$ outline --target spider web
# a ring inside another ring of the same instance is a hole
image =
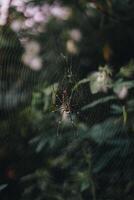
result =
[[[65,124],[68,124],[69,121],[73,129],[77,129],[75,124],[74,119],[75,118],[77,117],[78,111],[78,107],[79,103],[80,95],[76,90],[74,91],[73,89],[77,83],[78,79],[76,73],[75,76],[73,72],[72,57],[71,59],[71,63],[69,63],[69,61],[68,57],[62,54],[61,53],[61,58],[63,62],[64,70],[64,74],[61,80],[59,81],[58,86],[55,91],[55,88],[53,88],[53,90],[55,97],[55,110],[59,112],[61,116],[59,117],[61,118],[58,122],[58,128],[56,129],[60,129],[60,126],[64,124],[63,122],[63,121],[66,122]],[[58,130],[57,130],[58,132],[60,131]],[[64,101],[63,99],[64,96]],[[77,120],[75,119],[75,121]]]

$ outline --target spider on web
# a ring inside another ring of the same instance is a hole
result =
[[[75,87],[76,81],[76,80],[73,74],[72,69],[72,65],[66,69],[65,72],[63,79],[55,91],[54,85],[53,88],[53,104],[55,108],[53,111],[54,112],[58,112],[59,110],[60,115],[60,119],[58,120],[57,135],[58,137],[59,133],[59,130],[62,124],[67,125],[71,125],[72,127],[75,131],[77,134],[77,126],[75,120],[77,114],[78,116],[79,112],[75,112],[76,103],[74,106],[72,102],[78,100],[78,94],[75,93],[77,92],[73,90],[74,85]],[[64,57],[67,65],[67,60],[65,56]]]

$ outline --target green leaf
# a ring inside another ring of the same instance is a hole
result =
[[[91,82],[90,81],[90,77],[86,77],[88,78],[85,78],[81,80],[76,84],[72,90],[73,91],[75,91],[79,86],[83,84]]]
[[[3,184],[1,185],[0,186],[0,191],[1,191],[7,187],[9,185],[7,184]]]
[[[117,134],[118,134],[123,131],[124,133],[125,129],[124,124],[123,125],[123,120],[116,118],[110,118],[108,119],[103,122],[99,124],[94,125],[90,130],[89,133],[90,137],[96,142],[100,144],[103,143]]]
[[[114,157],[115,156],[116,156],[120,149],[116,148],[117,149],[113,149],[104,153],[105,154],[101,155],[95,164],[95,166],[93,170],[93,173],[97,173],[104,169],[108,164]]]
[[[117,97],[113,95],[105,97],[104,97],[97,100],[81,108],[81,111],[83,111],[94,107],[100,104],[106,103],[107,102],[111,100],[117,99]]]
[[[133,80],[129,81],[124,81],[121,79],[120,79],[114,83],[113,87],[113,91],[116,93],[117,93],[124,87],[128,88],[126,89],[130,89],[134,88],[134,81]]]
[[[112,106],[111,104],[112,113],[115,114],[122,114],[122,106],[114,104]]]
[[[87,189],[88,189],[90,185],[88,180],[86,180],[82,182],[81,187],[81,192],[82,192]]]

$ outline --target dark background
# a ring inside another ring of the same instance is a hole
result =
[[[133,157],[134,149],[134,130],[133,119],[134,105],[133,90],[134,84],[133,80],[134,70],[134,5],[133,1],[127,0],[80,0],[74,1],[30,0],[26,1],[16,0],[0,2],[0,200],[7,200],[11,199],[18,200],[112,200],[134,200],[134,161]],[[106,76],[102,83],[97,84],[97,78],[101,72]],[[93,83],[95,88],[96,92],[92,91]],[[108,86],[110,80],[112,85]],[[60,109],[64,106],[63,111]],[[69,109],[70,114],[67,113]]]

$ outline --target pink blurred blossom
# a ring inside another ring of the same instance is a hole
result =
[[[25,8],[26,4],[25,6],[25,1],[23,0],[12,0],[11,2],[11,6],[16,7],[17,11],[20,12],[24,12]]]
[[[38,32],[39,29],[42,30],[41,27],[41,25],[44,29],[47,22],[53,17],[58,19],[61,20],[66,20],[70,17],[71,13],[72,12],[70,8],[63,6],[59,5],[61,4],[56,3],[52,5],[47,4],[49,3],[44,3],[44,4],[40,6],[36,6],[32,4],[28,4],[28,5],[25,3],[29,1],[27,0],[12,0],[12,2],[11,6],[15,7],[15,8],[18,12],[22,12],[25,18],[21,28],[18,22],[13,22],[12,24],[12,28],[17,31],[20,31],[20,28],[25,29],[25,30],[30,28],[34,32]],[[77,41],[80,36],[79,35],[79,33],[73,33],[71,34],[75,34],[75,37]],[[39,25],[40,27],[38,30]],[[5,17],[5,15],[2,16]],[[3,1],[5,0],[1,0]]]
[[[22,0],[12,0],[11,5],[14,6],[24,6],[25,2]]]
[[[62,7],[59,5],[55,5],[51,7],[51,13],[54,17],[64,20],[66,20],[70,17],[71,13],[71,9],[70,9],[67,7]]]
[[[0,25],[2,25],[6,24],[7,19],[8,15],[8,11],[10,4],[10,0],[1,0],[0,3]]]
[[[22,28],[24,26],[24,22],[21,20],[13,20],[11,24],[12,31],[13,29],[15,32],[19,32]]]
[[[40,7],[38,6],[29,5],[31,6],[27,6],[25,10],[24,15],[27,17],[33,17],[38,11],[39,13]]]
[[[37,12],[34,16],[33,18],[35,22],[43,22],[44,21],[44,17],[42,13],[41,12]]]
[[[40,51],[40,47],[39,43],[38,43],[35,41],[30,41],[27,40],[23,41],[23,44],[25,48],[25,51],[22,57],[22,60],[24,63],[25,64],[31,68],[31,69],[36,70],[40,70],[42,67],[42,60],[39,55]]]
[[[29,28],[33,27],[34,23],[34,21],[31,17],[30,19],[26,19],[24,24],[25,24],[26,27]]]

